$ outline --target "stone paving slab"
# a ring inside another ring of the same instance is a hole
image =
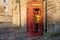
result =
[[[20,31],[23,29],[17,28],[18,29],[12,28],[7,28],[9,29],[5,28],[6,29],[2,28],[4,29],[0,29],[1,30],[0,33],[0,40],[60,40],[60,36],[58,37],[59,36],[50,38],[46,36],[43,36],[38,38],[34,38],[28,37],[26,36],[24,31]],[[7,31],[10,30],[12,31]]]
[[[10,25],[7,24],[5,28],[3,25],[4,24],[0,24],[1,25],[3,26],[0,26],[0,40],[60,40],[60,36],[52,37],[45,36],[39,37],[34,37],[36,38],[31,37],[27,37],[26,34],[26,27],[18,28],[13,28],[10,23]],[[2,28],[1,29],[1,27],[2,27]]]

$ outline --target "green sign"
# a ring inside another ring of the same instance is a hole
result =
[[[32,6],[42,6],[42,4],[32,4]],[[30,4],[27,4],[27,6],[30,6]]]
[[[32,4],[32,6],[42,6],[42,4]]]

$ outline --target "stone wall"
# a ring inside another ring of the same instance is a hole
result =
[[[54,15],[56,14],[56,7],[55,3],[56,5],[55,1],[51,0],[48,0],[47,3],[47,22],[50,23],[55,23],[55,19]]]
[[[2,0],[0,0],[0,22],[12,22],[12,0],[7,0],[7,2],[5,2]],[[7,8],[6,12],[4,8],[6,6],[7,6],[6,10]]]
[[[21,26],[23,26],[23,28],[26,24],[26,12],[27,14],[26,9],[26,5],[28,1],[29,0],[21,0]]]
[[[48,28],[47,27],[48,31],[48,32],[52,33],[56,32],[60,32],[60,5],[59,7],[60,3],[60,0],[47,0],[47,20],[48,26],[47,24]]]
[[[0,14],[1,16],[4,12],[4,7],[0,5]]]
[[[59,4],[60,1],[58,0],[48,0],[47,3],[47,14],[48,18],[47,16],[48,23],[59,23],[60,21],[60,5],[59,7],[60,3]]]
[[[6,22],[9,23],[7,22],[12,23],[12,16],[8,16],[0,15],[0,22]]]

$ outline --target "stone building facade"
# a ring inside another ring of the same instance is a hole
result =
[[[1,10],[1,7],[2,7],[2,11],[0,11],[0,15],[3,15],[3,16],[0,16],[0,22],[2,20],[2,22],[11,22],[13,26],[20,26],[21,23],[21,26],[23,26],[24,27],[26,25],[26,4],[29,0],[20,0],[20,3],[19,2],[17,2],[17,0],[0,0],[0,6],[2,6],[0,7]],[[60,23],[60,14],[59,14],[60,13],[60,6],[59,5],[60,5],[60,0],[47,0],[47,23],[49,24],[47,25],[48,26],[48,29],[52,29],[55,28],[54,30],[57,28],[55,26],[57,26],[57,24],[59,24]],[[45,16],[45,11],[44,11],[44,16]],[[45,0],[44,0],[44,4],[45,4]],[[57,29],[59,29],[59,27]],[[46,6],[46,5],[43,5]],[[21,5],[19,6],[19,5]],[[44,8],[45,9],[45,7]],[[56,24],[56,23],[58,23]],[[54,26],[52,27],[52,26]],[[39,1],[39,0],[38,0]],[[3,12],[2,12],[3,11]],[[44,18],[45,18],[45,17]],[[3,18],[3,19],[2,18]],[[56,24],[56,25],[55,24]],[[51,30],[50,31],[51,31]]]
[[[2,6],[2,8],[3,10],[0,11],[0,19],[1,19],[0,22],[2,21],[2,22],[12,22],[12,0],[0,0],[0,6]],[[1,9],[1,8],[0,8]],[[3,12],[2,11],[3,11]],[[2,13],[1,13],[2,12]],[[3,20],[3,21],[2,20]]]
[[[60,0],[47,0],[47,25],[48,29],[47,27],[48,31],[47,32],[51,33],[55,33],[55,32],[59,33],[60,31],[60,5],[59,7],[60,3]]]

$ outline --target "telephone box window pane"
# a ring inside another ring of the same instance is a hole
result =
[[[40,27],[39,29],[40,25],[40,10],[41,9],[37,8],[32,9],[34,10],[33,15],[34,13],[34,33],[36,33],[40,32]]]
[[[38,8],[34,8],[34,14],[40,14],[40,9]]]

